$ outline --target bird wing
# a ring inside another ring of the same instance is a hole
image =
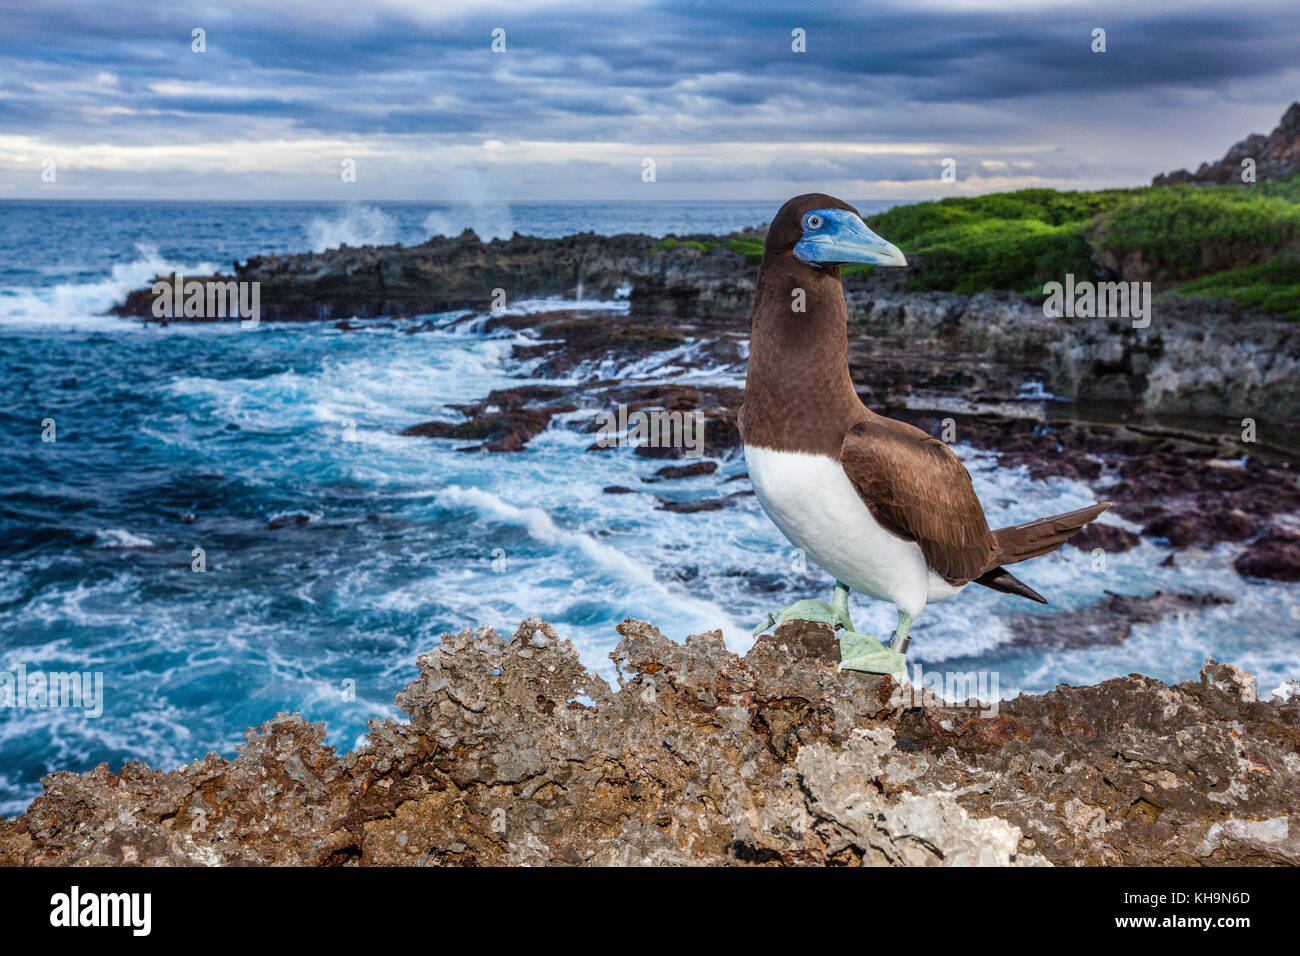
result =
[[[892,534],[920,545],[928,566],[951,583],[965,583],[987,570],[997,547],[966,468],[945,443],[912,426],[882,418],[857,424],[846,434],[841,451],[841,465],[875,520]]]

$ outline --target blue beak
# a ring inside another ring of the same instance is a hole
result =
[[[907,266],[906,258],[898,248],[877,235],[853,212],[840,209],[818,209],[805,214],[803,221],[803,236],[794,247],[795,257],[811,265],[824,266],[848,264],[868,264],[886,266]]]

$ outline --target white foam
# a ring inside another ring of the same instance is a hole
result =
[[[509,206],[503,203],[480,203],[446,211],[434,210],[424,220],[423,227],[427,235],[455,237],[468,227],[481,239],[486,242],[495,239],[509,239],[515,231],[513,217]]]
[[[129,331],[142,329],[141,324],[105,314],[110,308],[123,302],[129,292],[145,287],[157,277],[175,272],[202,274],[211,274],[216,269],[206,262],[189,269],[160,255],[155,247],[144,244],[136,244],[140,258],[113,266],[108,277],[87,283],[63,283],[48,287],[11,287],[0,289],[0,325]]]
[[[658,619],[685,633],[721,628],[729,646],[740,651],[751,643],[750,628],[740,623],[722,606],[693,596],[684,589],[667,586],[656,577],[654,566],[636,558],[629,551],[598,540],[589,533],[562,528],[541,506],[517,506],[494,493],[479,488],[452,486],[442,490],[435,500],[446,508],[469,508],[486,520],[519,526],[536,542],[581,555],[601,578],[601,585],[612,586],[611,591],[644,607],[647,618],[653,608]],[[580,591],[585,582],[574,581],[568,584],[568,591]],[[511,587],[516,585],[517,575],[512,574]],[[533,609],[546,612],[552,609],[545,607]],[[569,565],[566,573],[572,573],[573,566]]]
[[[358,247],[366,245],[390,245],[398,241],[396,222],[391,217],[380,209],[370,205],[353,205],[345,208],[333,217],[314,216],[305,228],[309,248],[317,253],[337,248],[345,244],[351,247]]]
[[[1276,687],[1265,699],[1280,703],[1285,703],[1289,701],[1294,697],[1300,696],[1300,681],[1293,679],[1288,679]]]
[[[125,529],[115,528],[96,531],[99,547],[109,548],[132,549],[150,549],[155,547],[154,542],[149,539],[131,532]]]
[[[501,310],[501,314],[514,315],[526,315],[562,311],[609,311],[628,312],[631,304],[626,301],[577,298],[571,299],[556,296],[548,297],[528,298],[509,303]]]

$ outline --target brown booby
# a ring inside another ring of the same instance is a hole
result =
[[[899,249],[870,230],[853,207],[827,194],[800,195],[784,204],[771,223],[758,276],[744,400],[739,423],[750,480],[763,510],[794,545],[836,579],[833,601],[807,600],[771,612],[754,633],[791,619],[822,621],[840,629],[841,668],[903,676],[910,626],[928,604],[952,598],[971,582],[1045,603],[1044,598],[1005,569],[1006,565],[1053,552],[1109,506],[1109,502],[1007,528],[990,530],[966,468],[948,445],[914,426],[876,414],[861,402],[848,371],[846,312],[838,266],[853,263],[903,267],[907,261]],[[853,628],[846,603],[850,589],[896,605],[899,622],[888,647]]]

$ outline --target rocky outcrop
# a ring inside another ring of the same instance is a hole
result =
[[[1256,180],[1280,178],[1300,169],[1300,102],[1294,102],[1285,112],[1279,124],[1269,135],[1253,134],[1231,147],[1221,160],[1202,163],[1194,174],[1184,169],[1155,176],[1151,184],[1158,186],[1183,183],[1210,184],[1242,183],[1243,160],[1254,160]]]
[[[531,298],[554,296],[609,300],[626,294],[634,311],[671,316],[747,315],[752,297],[756,270],[742,253],[731,250],[726,237],[694,236],[668,246],[646,235],[598,236],[590,232],[551,240],[515,234],[511,239],[484,242],[468,229],[458,237],[434,237],[418,245],[348,247],[304,254],[259,256],[233,265],[232,275],[186,276],[186,280],[259,282],[261,319],[271,321],[338,320],[384,316],[410,316],[466,309],[486,311]],[[152,320],[154,299],[152,287],[131,292],[115,313]]]
[[[507,326],[538,335],[538,344],[516,346],[518,358],[538,357],[537,374],[550,376],[613,353],[642,353],[680,346],[691,338],[723,343],[725,333],[746,333],[756,270],[744,255],[718,240],[662,247],[646,236],[576,236],[553,240],[521,237],[483,244],[471,232],[454,239],[436,238],[418,246],[334,250],[329,253],[257,258],[236,269],[238,279],[260,282],[263,319],[279,320],[400,316],[463,308],[490,315],[476,321],[484,331]],[[1129,319],[1046,318],[1040,305],[1028,297],[999,291],[969,295],[902,292],[902,270],[879,270],[870,277],[849,276],[844,282],[854,348],[904,347],[918,364],[896,383],[911,391],[951,381],[953,375],[1038,376],[1055,395],[1079,400],[1135,404],[1150,412],[1294,416],[1300,409],[1300,324],[1248,313],[1229,305],[1162,297],[1153,304],[1149,328],[1135,329]],[[545,315],[491,312],[498,289],[505,305],[529,297],[575,295],[581,287],[583,295],[609,299],[620,293],[630,300],[626,317],[606,312],[599,323],[572,308]],[[149,319],[152,315],[152,291],[131,292],[119,313]],[[357,327],[340,318],[337,327],[347,332]],[[505,442],[517,446],[523,434]],[[968,367],[955,373],[957,360]]]
[[[951,293],[887,293],[851,290],[846,296],[850,312],[850,340],[855,346],[888,344],[930,354],[946,375],[953,375],[953,364],[962,364],[964,374],[1030,373],[1039,376],[1053,394],[1081,401],[1119,403],[1153,412],[1233,414],[1267,417],[1280,410],[1300,412],[1300,326],[1243,312],[1229,305],[1213,306],[1166,296],[1153,303],[1149,327],[1134,329],[1132,319],[1044,317],[1042,306],[1022,295],[989,291],[968,297]],[[925,388],[925,365],[898,383],[911,391]],[[992,365],[971,372],[972,359]]]
[[[461,422],[430,421],[411,426],[402,431],[402,435],[452,439],[482,443],[463,446],[461,451],[482,450],[494,452],[510,452],[522,450],[530,439],[545,429],[555,415],[574,410],[575,406],[562,401],[568,390],[556,387],[532,385],[509,389],[494,390],[480,402],[451,407],[465,417]]]
[[[1300,582],[1300,530],[1280,527],[1271,529],[1256,539],[1234,562],[1235,569],[1244,576],[1268,578],[1291,582]]]
[[[419,661],[420,675],[396,697],[410,724],[372,720],[368,746],[341,756],[322,744],[325,726],[283,714],[250,731],[233,760],[211,755],[165,774],[132,761],[115,773],[105,764],[85,774],[54,773],[24,816],[0,823],[0,865],[220,864],[833,864],[851,865],[1300,864],[1300,701],[1259,703],[1253,678],[1232,666],[1208,662],[1198,681],[1172,687],[1138,675],[989,705],[974,701],[946,702],[884,677],[835,671],[836,641],[822,624],[785,625],[741,658],[727,651],[716,632],[674,643],[642,621],[620,625],[617,691],[583,668],[571,643],[534,617],[505,642],[490,630],[449,635]]]

